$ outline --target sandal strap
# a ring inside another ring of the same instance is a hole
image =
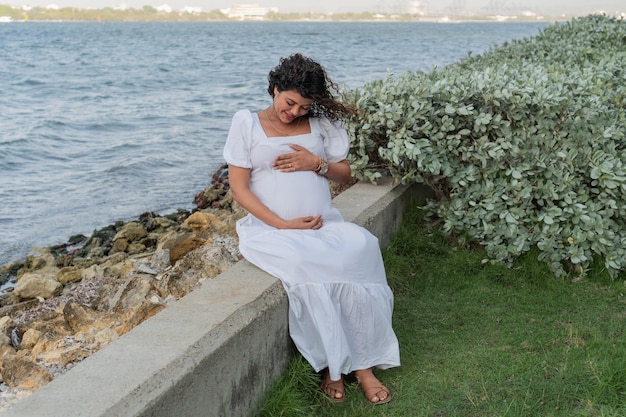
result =
[[[322,383],[322,389],[326,390],[328,388],[332,389],[339,392],[343,392],[344,390],[344,385],[342,380],[338,381],[329,381]]]
[[[388,388],[383,385],[379,386],[372,386],[368,388],[363,388],[364,395],[369,402],[373,404],[385,404],[391,401],[391,394]],[[386,393],[386,398],[381,398],[380,393],[382,392]],[[378,397],[378,401],[372,401],[372,395]]]
[[[377,394],[381,392],[385,392],[388,396],[390,395],[390,391],[384,386],[375,386],[371,387],[364,389],[364,392],[368,398],[371,396],[367,395],[369,391],[376,390],[375,393],[376,394]]]
[[[343,400],[345,396],[345,389],[344,382],[343,378],[337,381],[333,381],[329,378],[328,374],[326,374],[321,384],[321,388],[323,392],[331,401],[335,402],[339,402]],[[337,398],[337,394],[341,394],[341,396]]]

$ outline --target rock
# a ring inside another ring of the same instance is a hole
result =
[[[41,332],[35,329],[30,328],[23,335],[21,340],[20,347],[22,349],[32,349],[36,344],[39,340],[41,336]]]
[[[130,258],[122,262],[111,266],[111,270],[116,271],[116,275],[121,277],[125,277],[133,273],[137,270],[137,264],[135,259]]]
[[[212,232],[220,236],[231,236],[236,237],[236,222],[248,213],[241,209],[235,212],[227,211],[219,211],[216,216],[217,218],[213,223],[213,227]]]
[[[15,261],[1,267],[0,268],[0,285],[6,284],[11,278],[16,276],[19,270],[24,267],[24,263]]]
[[[11,329],[15,327],[15,325],[13,319],[7,314],[9,313],[4,313],[6,314],[1,317],[0,318],[0,333],[7,335],[7,334],[10,328]]]
[[[102,259],[100,263],[87,268],[83,272],[83,280],[94,278],[105,277],[116,278],[121,277],[125,273],[133,269],[132,264],[129,266],[123,262],[128,258],[128,254],[124,253],[117,253]]]
[[[56,273],[53,275],[41,275],[38,273],[34,273],[26,272],[17,281],[13,294],[14,297],[17,302],[25,300],[40,298],[47,299],[59,294],[63,286],[56,278]]]
[[[121,252],[126,252],[127,249],[129,245],[128,240],[124,238],[120,238],[115,240],[114,241],[112,247],[109,253],[113,254]]]
[[[226,190],[222,189],[217,189],[209,187],[201,192],[196,194],[194,198],[194,201],[199,209],[203,209],[216,206],[218,201],[222,199],[226,193]]]
[[[90,251],[87,258],[79,257],[74,257],[72,261],[74,267],[85,269],[97,264],[100,259],[104,257],[104,248],[96,248]]]
[[[49,252],[44,249],[40,248],[34,248],[34,250],[41,253],[41,256],[37,256],[33,254],[27,256],[23,267],[18,272],[18,279],[20,275],[26,272],[44,269],[46,266],[55,264],[54,258]]]
[[[37,355],[37,360],[47,363],[54,363],[62,366],[66,366],[71,363],[78,362],[89,356],[89,349],[86,349],[82,343],[70,343],[67,347],[65,341],[59,341],[57,344],[55,349],[50,349]]]
[[[176,224],[175,222],[171,220],[166,217],[150,217],[145,219],[144,223],[145,227],[149,232],[159,234],[164,232]]]
[[[200,262],[204,265],[211,265],[211,271],[214,266],[217,270],[217,274],[213,275],[208,274],[203,277],[208,278],[213,277],[225,271],[240,259],[237,255],[230,251],[226,245],[220,244],[214,244],[212,245],[205,245],[195,252],[193,256],[198,262],[190,264],[190,269],[198,268],[201,272],[204,268],[200,268]]]
[[[112,279],[98,289],[97,294],[91,305],[95,310],[104,312],[112,309],[117,302],[126,284],[127,280],[116,279]]]
[[[146,249],[146,245],[142,244],[144,243],[135,242],[133,243],[132,243],[128,246],[127,251],[130,254],[136,254],[144,252]]]
[[[227,269],[240,259],[234,254],[224,245],[219,244],[215,245],[208,244],[202,246],[196,250],[190,252],[180,259],[172,269],[160,275],[156,284],[157,289],[162,297],[167,297],[167,295],[171,295],[176,298],[180,298],[190,292],[197,286],[201,279],[205,279],[214,277]]]
[[[38,314],[31,322],[19,326],[24,335],[30,329],[34,329],[40,332],[48,340],[55,340],[72,334],[72,330],[65,319],[63,313],[63,307],[61,304],[57,309]]]
[[[51,337],[46,334],[42,334],[39,338],[34,346],[30,349],[31,359],[35,359],[41,354],[53,349],[56,349],[59,340],[58,336],[57,338]]]
[[[31,299],[40,298],[46,299],[59,294],[63,285],[56,279],[58,271],[54,257],[48,249],[35,248],[35,251],[39,253],[39,257],[33,254],[27,256],[26,261],[23,268],[18,271],[17,276],[17,280],[13,295],[15,302]]]
[[[109,266],[112,265],[117,264],[123,261],[128,258],[128,255],[124,253],[114,253],[116,254],[112,254],[107,257],[101,259],[101,265]]]
[[[88,260],[93,260],[98,260],[105,257],[107,255],[108,251],[106,247],[97,247],[90,250],[87,253]],[[77,262],[74,262],[76,266],[82,266],[75,263]],[[95,262],[92,261],[91,265],[92,264]]]
[[[134,309],[148,300],[156,291],[151,277],[143,275],[136,275],[131,277],[130,277],[121,292],[118,299],[114,303],[112,309],[117,312],[121,312]]]
[[[57,274],[57,280],[63,285],[70,284],[68,283],[80,281],[82,278],[82,269],[78,267],[74,266],[65,267],[60,269]]]
[[[45,368],[33,362],[18,358],[17,356],[12,358],[8,358],[3,361],[2,375],[5,383],[11,388],[19,388],[29,390],[35,390],[43,386],[52,380],[52,377]]]
[[[170,267],[170,253],[169,249],[162,249],[156,251],[153,255],[150,260],[149,267],[157,271],[163,271]]]
[[[114,330],[110,328],[105,328],[96,333],[94,340],[95,344],[100,348],[101,348],[109,344],[119,338],[118,333]]]
[[[63,316],[66,322],[72,331],[76,333],[86,328],[88,328],[99,321],[102,317],[102,313],[89,308],[72,301],[70,301],[63,307]]]
[[[130,242],[137,241],[147,236],[149,234],[144,227],[140,223],[136,222],[129,222],[123,226],[121,230],[117,233],[113,239],[114,242],[120,239],[124,239]]]
[[[206,231],[210,228],[213,221],[215,221],[216,217],[215,215],[210,213],[206,213],[198,211],[194,213],[187,218],[183,224],[191,229],[194,233],[201,233]]]
[[[0,346],[11,346],[11,341],[9,335],[8,337],[4,332],[0,333]]]
[[[195,195],[194,200],[199,209],[203,209],[215,206],[217,201],[223,197],[229,189],[228,174],[228,168],[227,164],[222,164],[213,172],[212,176],[211,185]]]
[[[131,309],[118,311],[116,316],[119,324],[115,329],[119,335],[123,335],[144,321],[155,315],[167,306],[163,304],[156,304],[152,303],[148,300],[146,300],[139,305]]]
[[[163,246],[170,250],[170,264],[173,265],[181,258],[186,254],[203,245],[207,240],[200,237],[193,233],[185,233],[177,238],[176,240],[169,245]]]
[[[12,318],[29,310],[35,307],[40,303],[38,299],[32,299],[27,301],[19,302],[15,303],[4,306],[0,309],[0,315],[4,316],[8,316]]]
[[[137,269],[136,267],[137,272],[152,275],[157,275],[159,271],[156,270],[151,268],[150,265],[143,262],[139,262],[137,265]]]
[[[128,278],[113,294],[110,290],[108,293],[102,291],[101,296],[95,304],[100,311],[105,310],[109,311],[109,319],[114,322],[119,323],[115,328],[118,334],[121,335],[127,332],[143,321],[152,316],[165,307],[163,304],[156,304],[150,301],[153,296],[157,295],[157,291],[154,285],[154,280],[151,276],[138,274]]]
[[[113,280],[104,285],[98,290],[98,294],[92,304],[95,310],[103,312],[114,311],[120,312],[126,309],[132,309],[143,303],[158,292],[154,285],[154,280],[151,276],[142,274],[135,274],[123,280]]]
[[[168,253],[168,257],[167,261],[169,267],[170,266],[169,261],[169,248],[171,248],[174,242],[180,237],[181,233],[179,230],[169,230],[161,235],[158,242],[156,249],[157,253],[159,251],[166,250]],[[190,233],[186,231],[182,233]]]
[[[62,253],[57,256],[56,261],[56,265],[59,269],[60,268],[71,266],[72,262],[73,264],[74,257],[66,253]]]
[[[9,358],[15,356],[16,352],[16,350],[10,345],[1,345],[0,348],[0,368],[2,368],[5,358]]]

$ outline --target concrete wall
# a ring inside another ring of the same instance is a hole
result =
[[[236,417],[252,415],[267,388],[283,371],[294,350],[287,329],[287,298],[279,281],[243,260],[151,318],[16,405],[5,413],[5,417],[149,417]],[[408,202],[426,197],[427,192],[422,186],[393,186],[388,180],[379,185],[357,184],[337,197],[334,202],[346,219],[366,227],[379,238],[384,247],[402,219],[402,213]]]

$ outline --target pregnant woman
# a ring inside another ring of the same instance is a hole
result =
[[[332,96],[338,90],[320,64],[298,53],[280,60],[279,65],[270,71],[268,91],[273,100],[267,108],[259,111],[241,110],[234,115],[223,154],[229,166],[229,179],[233,197],[249,214],[237,223],[241,254],[250,262],[281,280],[289,299],[289,332],[298,350],[317,372],[322,372],[322,391],[335,403],[344,399],[344,375],[354,373],[368,401],[374,404],[383,404],[391,401],[391,394],[373,373],[373,368],[384,369],[400,365],[398,341],[392,328],[393,295],[387,281],[377,238],[360,226],[344,221],[339,211],[332,206],[328,178],[341,184],[351,180],[351,169],[346,159],[349,148],[348,136],[340,121],[352,111]]]

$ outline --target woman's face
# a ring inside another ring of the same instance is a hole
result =
[[[274,97],[273,106],[281,122],[288,124],[297,118],[306,115],[310,109],[314,101],[314,100],[302,97],[296,90],[287,90],[280,92],[275,86],[274,91]]]

